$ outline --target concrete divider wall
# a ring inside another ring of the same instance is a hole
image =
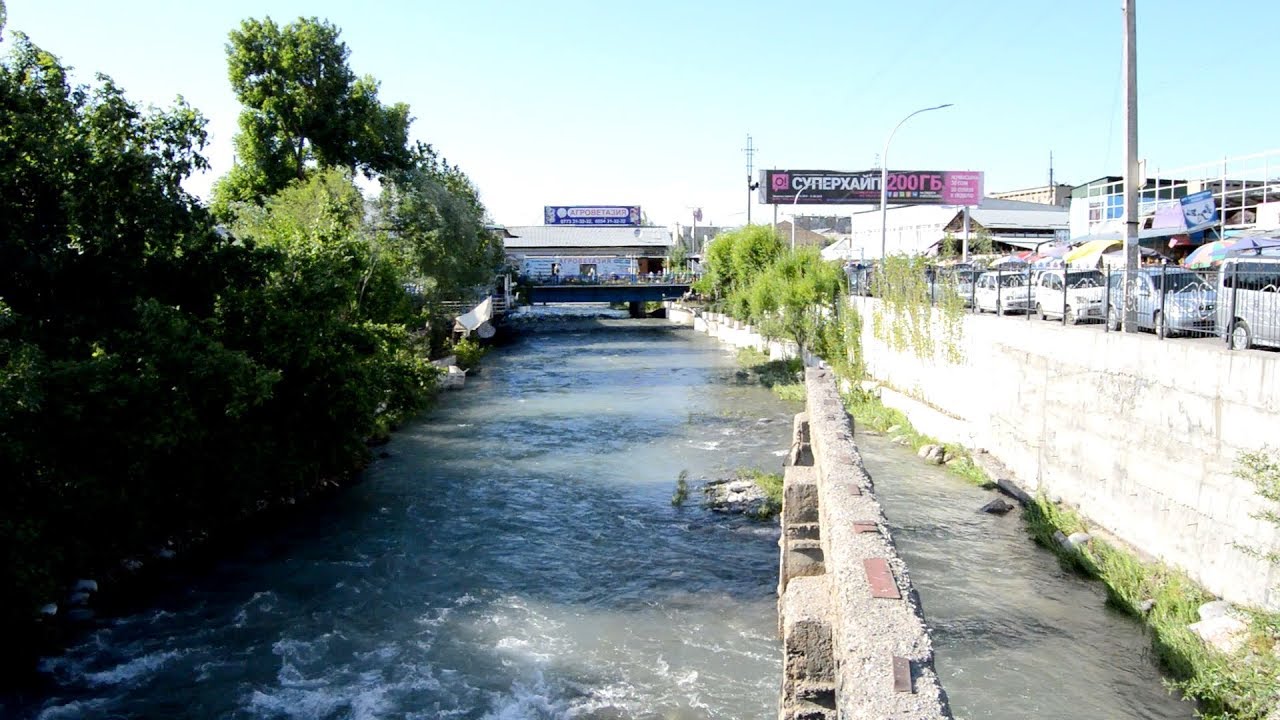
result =
[[[806,371],[807,410],[796,418],[794,440],[785,471],[779,580],[779,621],[784,653],[784,677],[779,716],[782,720],[802,718],[946,718],[951,716],[933,665],[933,651],[918,598],[911,585],[904,563],[898,558],[881,509],[854,442],[852,424],[845,411],[831,370],[812,368]]]
[[[1280,610],[1280,569],[1241,549],[1280,550],[1280,530],[1251,516],[1263,506],[1251,483],[1232,475],[1239,453],[1280,445],[1280,355],[1264,352],[1235,352],[1204,342],[1117,333],[994,317],[966,316],[963,323],[963,362],[956,364],[892,349],[874,336],[872,315],[880,310],[878,299],[852,298],[852,304],[864,317],[862,343],[870,375],[954,418],[949,439],[985,449],[1009,468],[1021,484],[1076,505],[1088,518],[1135,547],[1185,570],[1208,590],[1231,601]],[[919,405],[887,391],[885,403],[920,410]]]
[[[779,568],[779,632],[783,642],[783,680],[779,706],[779,720],[879,720],[883,719],[928,720],[952,717],[933,665],[933,651],[919,602],[905,566],[896,553],[885,519],[853,440],[853,427],[841,401],[832,371],[810,367],[806,371],[807,411],[795,417],[793,440],[785,465]],[[767,350],[772,358],[795,357],[795,345],[766,340],[748,326],[723,315],[693,310],[668,301],[668,319],[737,346]],[[805,365],[817,365],[816,358],[808,357]]]

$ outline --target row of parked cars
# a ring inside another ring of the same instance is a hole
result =
[[[1201,274],[1175,266],[1143,267],[1135,272],[1133,291],[1124,297],[1125,272],[1059,268],[1034,271],[1014,268],[995,271],[959,268],[939,276],[937,281],[949,284],[976,312],[1012,313],[1034,313],[1044,319],[1063,319],[1070,324],[1087,321],[1106,322],[1111,329],[1119,329],[1128,311],[1138,327],[1149,330],[1164,338],[1179,335],[1216,335],[1230,337],[1229,346],[1236,349],[1264,346],[1280,348],[1280,257],[1228,258],[1216,273]]]

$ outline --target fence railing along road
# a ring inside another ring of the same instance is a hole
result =
[[[1231,260],[1216,270],[1191,270],[1173,265],[1145,266],[1136,271],[1132,287],[1126,293],[1124,269],[1068,269],[1056,268],[1031,271],[1009,268],[966,274],[948,274],[938,268],[922,277],[930,304],[939,306],[949,299],[960,304],[969,312],[1015,318],[1026,326],[1047,320],[1066,325],[1091,327],[1105,331],[1120,331],[1126,322],[1161,339],[1178,338],[1215,338],[1231,349],[1280,349],[1280,257],[1244,257]],[[888,287],[877,288],[874,277],[870,283],[854,283],[854,294],[884,296]],[[1009,330],[1016,331],[1016,321]]]

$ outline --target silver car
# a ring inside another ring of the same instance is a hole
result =
[[[1197,274],[1180,268],[1143,268],[1136,271],[1133,292],[1129,293],[1129,310],[1133,312],[1137,327],[1152,330],[1160,337],[1168,337],[1180,334],[1201,334],[1210,335],[1215,334],[1217,291]],[[1108,327],[1118,331],[1125,315],[1124,272],[1113,272],[1108,279],[1109,296]]]
[[[1219,302],[1217,324],[1219,332],[1228,334],[1231,349],[1248,349],[1255,346],[1280,347],[1280,257],[1262,256],[1229,258],[1222,264],[1219,276]]]

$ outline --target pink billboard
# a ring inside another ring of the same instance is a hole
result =
[[[760,190],[762,202],[781,204],[878,204],[880,200],[880,170],[849,172],[818,170],[764,170]],[[889,202],[895,204],[978,205],[983,195],[983,173],[979,171],[890,171],[886,175],[886,195]]]

